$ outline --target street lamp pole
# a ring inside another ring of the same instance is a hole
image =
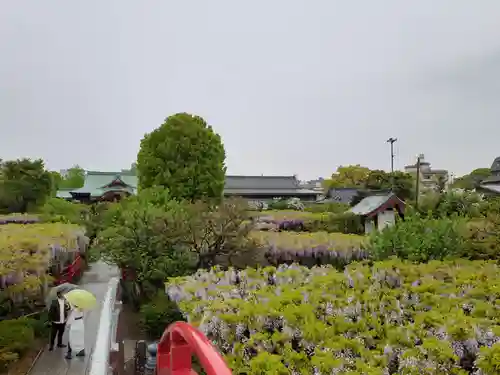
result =
[[[390,143],[391,155],[391,190],[393,193],[394,189],[394,146],[393,148],[394,143],[398,140],[397,139],[392,137],[388,139],[387,142]]]
[[[420,167],[421,157],[419,154],[417,157],[416,170],[417,168],[416,181],[416,192],[415,203],[415,207],[418,211],[419,200],[420,188],[419,190],[420,178]]]
[[[392,138],[392,137],[387,140],[387,143],[390,143],[391,153],[391,173],[395,172],[394,171],[394,150],[393,145],[397,140],[397,138]]]

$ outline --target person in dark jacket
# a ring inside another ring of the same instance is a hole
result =
[[[70,310],[70,306],[60,291],[57,295],[57,299],[53,301],[49,309],[48,316],[51,326],[50,342],[49,351],[53,351],[56,337],[57,335],[57,347],[62,348],[66,347],[66,345],[63,345],[62,340],[65,329],[66,323]]]

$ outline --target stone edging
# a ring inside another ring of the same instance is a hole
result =
[[[31,365],[26,373],[26,375],[29,375],[37,362],[41,356],[43,352],[45,349],[43,346],[38,352],[34,360],[33,360]]]

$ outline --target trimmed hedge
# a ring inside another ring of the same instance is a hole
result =
[[[335,232],[347,234],[364,234],[364,228],[361,216],[350,213],[345,213],[341,214],[333,214],[323,215],[320,217],[304,221],[304,230],[310,232],[317,232],[322,231],[331,233]]]

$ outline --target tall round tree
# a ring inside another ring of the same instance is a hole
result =
[[[183,113],[178,113],[167,118],[161,126],[145,136],[141,142],[137,160],[137,169],[140,189],[161,186],[168,188],[173,198],[184,199],[192,201],[205,198],[220,198],[223,193],[225,174],[225,151],[220,137],[201,117]]]

